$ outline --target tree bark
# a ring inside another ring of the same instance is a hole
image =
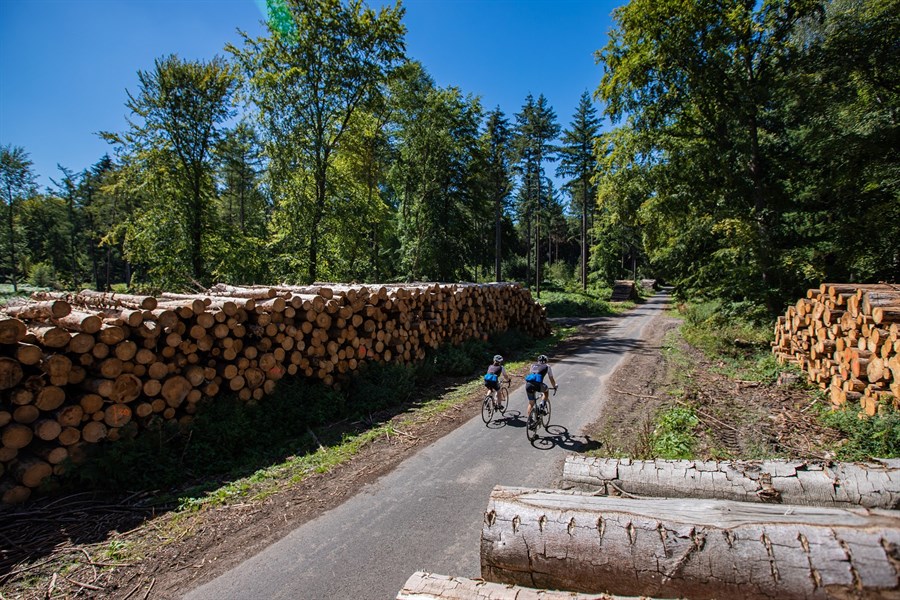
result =
[[[620,596],[613,596],[606,594],[593,594],[587,595],[564,591],[541,590],[459,577],[452,577],[418,571],[408,579],[396,597],[396,600],[628,600]]]
[[[498,487],[493,489],[482,527],[481,572],[483,579],[504,583],[595,593],[707,599],[735,599],[896,598],[900,565],[900,514],[894,511],[781,506],[713,500],[627,499],[588,495],[576,492],[534,490]]]
[[[791,460],[741,461],[646,461],[607,459],[568,455],[563,468],[563,484],[581,489],[596,490],[608,495],[634,495],[643,497],[704,498],[751,502],[779,503],[831,507],[863,506],[867,508],[900,509],[900,459],[882,460],[872,463],[828,463]]]

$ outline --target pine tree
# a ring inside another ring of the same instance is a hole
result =
[[[587,289],[587,278],[588,246],[587,242],[588,216],[594,211],[596,188],[592,181],[598,167],[593,145],[599,134],[600,120],[586,90],[582,95],[570,128],[563,131],[562,140],[563,144],[560,148],[560,164],[557,169],[557,175],[570,177],[564,187],[568,190],[574,204],[581,214],[581,247],[580,276],[583,291]]]

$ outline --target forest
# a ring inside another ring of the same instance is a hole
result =
[[[425,66],[406,54],[402,3],[375,10],[358,0],[268,0],[267,35],[230,46],[206,62],[162,55],[127,96],[128,129],[102,133],[111,150],[82,172],[60,166],[51,188],[39,190],[27,149],[9,144],[0,147],[3,217],[0,229],[0,278],[17,289],[24,283],[45,287],[149,292],[199,289],[213,284],[520,280],[539,293],[542,287],[596,294],[621,278],[657,278],[673,285],[681,298],[716,298],[746,313],[768,318],[821,281],[898,281],[900,262],[900,0],[732,0],[718,1],[634,0],[616,9],[608,43],[595,53],[601,86],[584,93],[574,115],[558,115],[543,94],[523,98],[520,111],[510,115],[481,105],[477,92],[436,85]]]

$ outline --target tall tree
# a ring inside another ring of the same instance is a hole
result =
[[[683,2],[676,0],[635,0],[615,11],[617,25],[600,57],[606,69],[597,95],[607,102],[606,112],[617,122],[623,120],[642,135],[633,138],[646,145],[635,149],[651,160],[657,184],[643,209],[654,245],[648,249],[660,261],[668,255],[668,267],[685,269],[675,275],[689,288],[760,301],[773,308],[779,282],[775,261],[774,233],[778,228],[786,191],[781,178],[780,139],[783,128],[776,110],[785,72],[787,42],[797,22],[814,2],[783,0],[742,0]]]
[[[376,12],[357,0],[269,0],[269,37],[252,39],[245,35],[243,49],[228,46],[246,72],[251,97],[259,112],[259,118],[266,136],[266,151],[270,160],[270,185],[276,198],[290,211],[301,211],[306,217],[303,223],[287,218],[293,236],[307,235],[307,279],[310,283],[317,278],[322,227],[333,192],[329,182],[339,144],[356,112],[380,92],[391,69],[404,58],[404,27],[401,22],[403,11],[399,3]]]
[[[514,151],[512,145],[513,133],[503,112],[497,107],[487,115],[484,137],[487,148],[485,170],[487,193],[494,206],[495,240],[494,238],[495,253],[494,268],[496,281],[502,281],[501,264],[502,254],[503,214],[513,188],[512,173],[512,162],[514,158]]]
[[[36,186],[36,179],[32,169],[33,164],[24,148],[7,145],[0,147],[0,186],[3,192],[7,215],[7,224],[10,277],[14,292],[18,292],[18,261],[16,249],[16,202],[27,198],[34,194]]]
[[[79,199],[80,177],[65,167],[57,165],[62,175],[59,181],[51,179],[56,188],[57,195],[66,203],[66,236],[68,240],[68,247],[66,253],[67,260],[68,282],[74,287],[81,283],[80,270],[80,261],[79,257],[81,249],[78,238],[80,234],[81,208]]]
[[[580,276],[583,291],[587,289],[588,243],[587,239],[588,217],[594,209],[596,188],[591,181],[597,173],[597,160],[594,150],[594,145],[600,132],[600,121],[589,94],[586,90],[581,97],[570,127],[562,132],[562,144],[559,150],[560,158],[557,175],[571,178],[564,184],[573,200],[573,205],[581,210],[581,247]]]
[[[532,204],[535,217],[535,232],[533,237],[535,245],[535,273],[536,295],[540,297],[541,269],[541,231],[542,185],[544,177],[544,161],[556,161],[556,147],[554,143],[559,136],[560,128],[554,111],[542,93],[536,101],[530,93],[521,112],[516,114],[516,143],[520,170],[526,190],[526,196]]]
[[[405,276],[410,279],[435,279],[447,281],[468,277],[467,268],[474,260],[472,249],[477,242],[473,165],[479,144],[478,127],[481,117],[481,108],[476,99],[463,96],[457,88],[438,88],[417,62],[407,66],[407,76],[396,88],[394,95],[395,108],[397,157],[392,167],[392,187],[399,203],[398,228],[401,245],[400,263]]]
[[[138,71],[139,89],[137,95],[128,94],[127,105],[133,116],[128,119],[129,130],[123,134],[103,133],[105,139],[119,146],[147,170],[158,169],[165,172],[169,189],[185,236],[191,277],[202,282],[207,275],[204,263],[203,239],[210,213],[210,201],[215,191],[213,178],[214,164],[212,152],[233,112],[230,101],[237,84],[233,69],[219,56],[208,62],[180,60],[175,54],[156,60],[153,71]]]

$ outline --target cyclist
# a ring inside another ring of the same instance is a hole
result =
[[[537,359],[536,363],[532,364],[529,374],[525,376],[526,386],[526,393],[528,398],[527,419],[527,425],[532,429],[535,425],[531,417],[532,412],[534,408],[536,399],[536,395],[539,391],[543,397],[543,401],[547,401],[549,394],[549,386],[544,382],[547,378],[555,388],[557,385],[546,355],[540,355]]]
[[[487,372],[484,377],[484,384],[488,389],[494,403],[494,406],[499,408],[497,404],[497,391],[499,388],[501,378],[506,382],[510,382],[511,380],[503,366],[504,358],[499,354],[494,356],[492,364],[488,367]]]

